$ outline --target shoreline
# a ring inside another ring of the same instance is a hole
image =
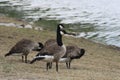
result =
[[[39,26],[39,27],[35,27],[35,24],[31,24],[27,22],[26,21],[18,20],[18,19],[10,18],[10,17],[6,17],[4,16],[4,17],[1,16],[0,18],[0,23],[3,23],[3,25],[0,25],[0,26],[5,26],[5,27],[29,28],[29,29],[38,30],[38,31],[45,30],[43,28]],[[117,50],[120,50],[120,47],[114,45],[107,45],[107,44],[104,44],[99,42],[96,42],[88,39],[86,39],[95,43],[102,44],[102,45],[109,46],[109,47]],[[77,36],[77,32],[73,34],[76,34],[75,36],[73,35],[74,38],[78,38],[78,39],[83,37],[76,37]],[[23,24],[26,25],[26,27],[20,26],[23,25]],[[18,26],[15,25],[17,24]],[[4,25],[5,22],[5,25]],[[6,25],[7,24],[7,26]],[[38,21],[39,22],[39,21]],[[58,22],[57,22],[58,23]],[[9,24],[8,23],[9,23]],[[66,25],[65,26],[66,26]],[[46,30],[46,29],[45,29]],[[49,29],[48,30],[49,30]],[[51,30],[51,29],[50,29]]]
[[[62,64],[61,62],[59,65],[59,72],[58,74],[55,70],[55,66],[53,63],[53,69],[46,71],[45,64],[46,66],[46,63],[41,61],[39,61],[34,64],[30,65],[29,63],[27,64],[21,62],[21,56],[12,56],[5,58],[4,56],[10,49],[15,43],[23,38],[25,38],[38,42],[42,42],[43,44],[46,40],[57,37],[56,36],[55,33],[55,31],[51,31],[47,30],[38,31],[31,29],[22,28],[8,27],[0,26],[0,63],[1,67],[0,68],[0,75],[1,79],[10,80],[20,80],[18,79],[25,80],[23,79],[28,80],[32,79],[37,80],[59,80],[81,80],[79,79],[86,80],[115,80],[113,79],[119,80],[120,78],[120,71],[119,73],[120,67],[120,51],[109,46],[98,43],[82,38],[75,38],[67,36],[63,37],[64,44],[67,45],[76,45],[80,47],[80,48],[84,48],[86,51],[85,55],[80,59],[75,60],[72,62],[71,69],[66,69],[65,63]],[[37,53],[38,52],[31,52],[28,56],[28,60],[31,61]]]

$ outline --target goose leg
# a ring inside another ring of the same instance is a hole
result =
[[[70,65],[71,65],[69,61],[68,66],[69,64],[68,69],[70,69]]]
[[[48,71],[50,64],[51,63],[46,63],[46,70]]]
[[[52,67],[52,62],[50,62],[46,64],[46,68],[47,68],[51,69]]]
[[[22,62],[24,62],[24,56],[22,54]]]
[[[27,63],[27,56],[25,54],[25,63]]]
[[[71,67],[71,59],[69,62],[69,70]]]
[[[49,66],[50,64],[49,69],[53,68],[52,67],[52,62],[50,62]]]
[[[58,61],[56,61],[56,70],[58,73]]]
[[[68,62],[66,62],[66,66],[68,70],[69,69],[68,66]]]

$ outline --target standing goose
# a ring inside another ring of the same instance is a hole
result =
[[[44,43],[44,47],[51,46],[49,45],[57,44],[57,41],[54,39],[49,39]],[[52,62],[45,61],[48,63],[46,63],[46,67],[47,71],[49,68],[50,70],[52,66]],[[37,54],[36,57],[40,56],[38,55],[43,55],[41,52]],[[65,31],[64,30],[64,32],[65,32]]]
[[[61,58],[60,58],[59,62],[66,62],[66,66],[69,70],[70,69],[71,63],[72,60],[81,58],[85,53],[85,50],[78,47],[79,46],[73,45],[71,46],[66,46],[66,54]],[[44,46],[47,46],[51,45],[56,44],[56,40],[54,39],[50,39],[45,42]],[[45,64],[47,65],[46,67],[47,69],[50,68],[48,69],[52,68],[52,63],[47,62],[49,63]],[[39,53],[35,56],[38,56],[42,53]]]
[[[56,70],[58,73],[58,63],[60,58],[64,56],[66,52],[66,48],[62,41],[62,36],[64,33],[63,27],[65,27],[61,24],[58,24],[57,29],[56,42],[56,43],[45,46],[44,47],[38,54],[30,63],[32,64],[33,63],[37,60],[43,60],[47,62],[55,62],[56,64]]]
[[[61,62],[66,62],[66,66],[69,70],[70,69],[71,63],[71,61],[75,59],[79,59],[85,54],[85,50],[78,47],[79,46],[73,45],[71,46],[66,46],[66,54],[58,61]],[[48,46],[51,45],[56,44],[56,40],[54,39],[50,39],[46,41],[44,45],[44,46]],[[47,63],[47,67],[46,65],[47,69],[49,68],[49,70],[52,66],[52,63]],[[41,55],[40,54],[40,53],[36,55],[37,56]]]
[[[27,57],[30,52],[30,51],[34,50],[32,51],[37,51],[41,49],[43,47],[42,43],[38,42],[40,43],[36,43],[30,40],[26,39],[21,39],[23,40],[18,41],[11,49],[6,55],[5,53],[5,57],[12,55],[21,55],[22,57],[22,61],[24,61],[24,56],[25,58],[25,63],[27,63]]]
[[[61,62],[65,62],[66,63],[66,67],[69,69],[70,69],[71,63],[71,61],[75,59],[79,59],[85,54],[85,50],[78,47],[79,46],[74,45],[72,46],[66,46],[66,54],[58,61]],[[51,69],[52,67],[52,63],[50,62],[48,63],[47,64],[47,68]],[[55,42],[55,41],[51,39],[51,41],[51,42],[48,42],[46,43],[49,44],[53,44],[51,43],[52,42],[56,43]]]

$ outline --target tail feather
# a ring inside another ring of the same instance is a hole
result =
[[[36,56],[36,57],[40,55],[40,54],[39,52]]]
[[[38,60],[41,60],[46,58],[44,57],[38,57],[40,56],[36,57],[29,63],[32,64]]]
[[[29,63],[32,64],[38,59],[35,58]]]
[[[5,58],[6,57],[12,54],[13,53],[8,52],[10,53],[5,54]]]
[[[36,56],[36,57],[41,56],[50,55],[52,54],[49,54],[46,52],[42,53],[38,53]]]

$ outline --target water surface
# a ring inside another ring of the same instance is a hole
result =
[[[92,40],[101,42],[110,45],[108,44],[113,45],[120,46],[120,9],[120,1],[118,0],[0,0],[1,1],[9,1],[9,3],[13,6],[15,6],[22,5],[16,8],[22,10],[26,12],[26,16],[25,17],[26,19],[31,18],[35,20],[39,19],[40,18],[50,19],[59,20],[62,22],[60,23],[73,24],[92,24],[92,27],[91,25],[86,27],[86,26],[77,25],[77,29],[78,28],[84,28],[78,37],[84,36],[82,37],[84,37]],[[85,31],[88,27],[89,28],[87,32]],[[95,30],[90,30],[91,28]],[[73,26],[74,29],[76,26]],[[92,28],[93,27],[95,28]]]

